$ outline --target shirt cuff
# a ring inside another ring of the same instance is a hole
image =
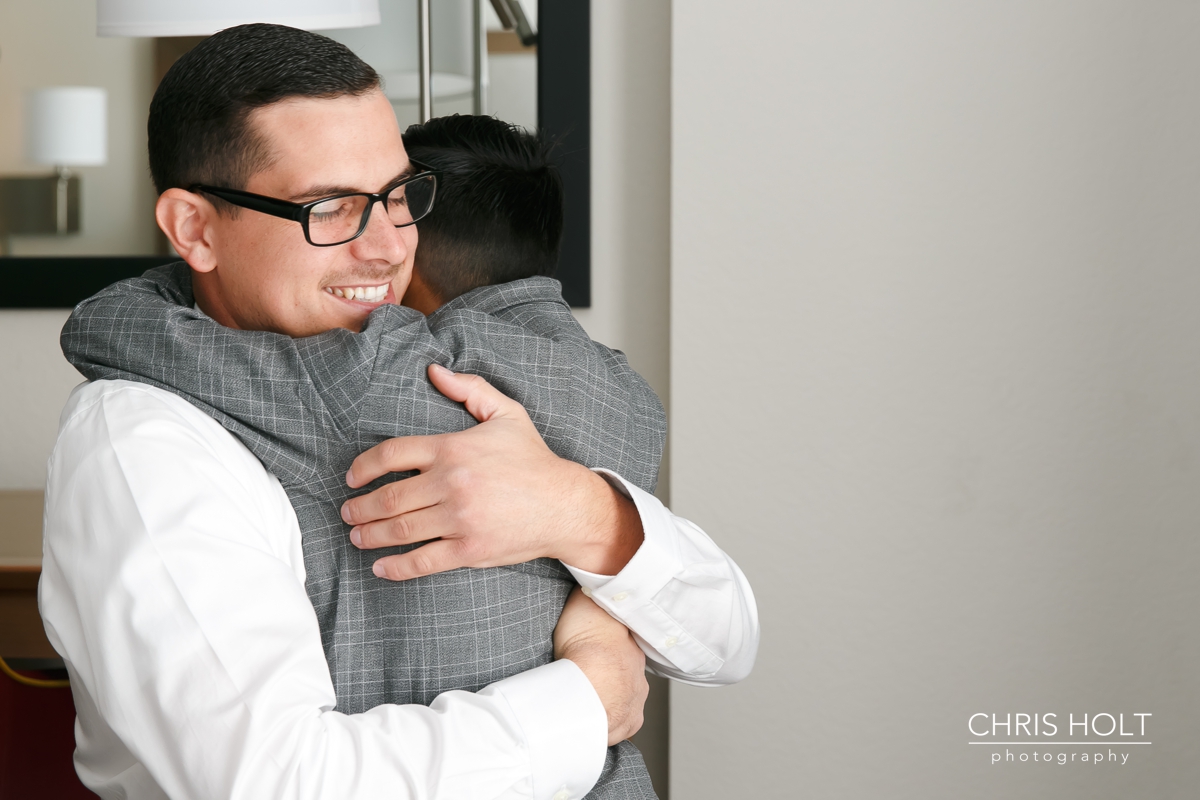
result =
[[[600,575],[566,565],[587,596],[633,631],[648,650],[647,654],[688,674],[698,676],[713,674],[724,662],[653,600],[684,568],[678,545],[679,532],[673,515],[658,499],[609,470],[595,469],[596,473],[606,478],[612,486],[634,502],[641,519],[644,535],[643,543],[625,567],[615,576]]]
[[[564,659],[499,681],[488,687],[504,697],[522,728],[529,751],[533,800],[578,800],[586,795],[599,779],[606,756],[608,732],[607,715],[600,700],[588,679],[575,663]]]
[[[610,470],[596,469],[596,473],[607,479],[613,487],[634,502],[642,522],[644,537],[643,543],[625,567],[615,576],[600,575],[566,565],[586,594],[603,607],[622,616],[648,603],[672,578],[683,567],[674,544],[674,525],[669,512],[654,496],[629,483]]]

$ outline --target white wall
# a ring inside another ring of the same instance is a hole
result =
[[[145,119],[153,87],[153,49],[151,40],[100,39],[95,36],[95,4],[93,0],[46,0],[42,2],[0,2],[0,175],[49,173],[49,169],[24,162],[24,94],[27,89],[58,85],[102,86],[108,90],[109,158],[106,166],[79,168],[82,179],[82,233],[61,237],[12,237],[13,253],[18,255],[73,254],[134,254],[155,252],[154,192],[148,176],[145,151]],[[82,379],[62,358],[57,337],[67,311],[0,311],[0,374],[6,377],[0,396],[0,489],[42,489],[45,465],[56,435],[58,416],[71,387]]]
[[[669,399],[668,370],[670,178],[670,8],[668,0],[610,0],[592,3],[591,60],[592,307],[576,310],[576,316],[594,339],[626,352],[633,367],[643,374],[666,403]]]
[[[490,115],[533,131],[538,130],[537,89],[537,53],[490,53],[488,59],[488,89],[486,99],[486,111]],[[463,113],[472,113],[470,107]]]
[[[1193,751],[1198,704],[1200,492],[1200,6],[1159,0],[783,3],[692,1],[673,4],[671,315],[672,501],[737,556],[757,590],[764,630],[758,669],[745,684],[714,692],[675,687],[672,694],[672,796],[678,800],[742,797],[1084,798],[1193,797],[1200,773]],[[1053,747],[1052,752],[1131,751],[1127,765],[990,764],[991,747],[968,746],[967,718],[973,713],[1152,713],[1145,747]]]
[[[44,489],[45,465],[56,439],[59,415],[72,388],[84,379],[65,359],[58,344],[59,333],[70,312],[65,310],[22,310],[0,311],[0,374],[5,375],[5,387],[0,393],[0,489]]]
[[[591,3],[591,53],[592,307],[574,312],[591,337],[623,351],[669,407],[669,323],[670,7],[669,0],[606,0]],[[668,688],[665,681],[652,678],[644,728],[634,739],[644,755],[656,787],[665,800],[668,789]],[[659,496],[667,500],[668,466],[665,462],[660,475]]]

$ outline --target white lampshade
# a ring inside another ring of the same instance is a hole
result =
[[[50,165],[77,166],[102,165],[107,161],[106,91],[102,88],[88,87],[55,87],[32,91],[27,96],[26,156],[31,162]]]
[[[256,22],[280,24],[309,30],[356,27],[380,24],[378,0],[203,0],[97,0],[97,32],[100,36],[156,37],[209,35],[229,27]]]

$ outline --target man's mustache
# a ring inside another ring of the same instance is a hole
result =
[[[387,267],[369,267],[365,265],[361,268],[336,274],[323,282],[325,286],[348,286],[375,285],[392,282],[399,274],[403,268],[403,264],[394,264]]]

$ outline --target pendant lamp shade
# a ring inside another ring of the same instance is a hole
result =
[[[196,36],[209,35],[226,28],[242,24],[259,22],[280,24],[309,30],[360,27],[380,24],[378,0],[205,0],[201,3],[190,0],[97,0],[97,32],[99,36],[151,37]]]

